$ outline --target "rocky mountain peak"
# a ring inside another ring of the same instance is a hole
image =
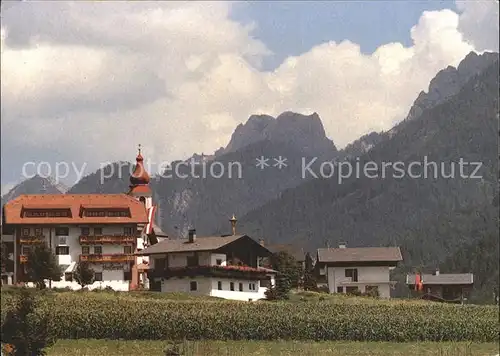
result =
[[[57,182],[54,178],[50,177],[43,177],[36,175],[33,177],[25,180],[21,182],[15,186],[1,198],[2,205],[7,202],[21,195],[26,194],[63,194],[67,192],[68,188],[63,183]]]
[[[289,111],[285,111],[276,118],[269,115],[251,115],[245,124],[239,124],[233,134],[229,143],[225,149],[217,150],[217,156],[231,152],[233,152],[257,142],[267,140],[275,142],[282,142],[291,143],[302,150],[309,154],[316,154],[328,151],[337,151],[332,141],[327,138],[323,125],[319,116],[316,112],[310,115],[304,115]]]
[[[458,93],[463,86],[474,76],[480,73],[493,63],[498,60],[498,53],[494,53],[486,52],[479,55],[474,52],[470,52],[460,63],[457,68],[450,66],[438,72],[436,76],[431,81],[429,85],[428,92],[422,91],[416,99],[407,116],[407,120],[411,120],[421,115],[423,111],[444,102]]]

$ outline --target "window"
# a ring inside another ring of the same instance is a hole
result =
[[[160,270],[162,270],[166,268],[167,263],[167,259],[165,258],[156,258],[155,257],[154,262],[155,269]]]
[[[344,290],[342,286],[338,286],[340,287],[337,287],[337,293],[344,293]]]
[[[42,228],[36,228],[34,229],[35,231],[35,236],[42,236]]]
[[[69,228],[67,227],[56,227],[55,231],[55,235],[58,236],[68,236],[69,234]]]
[[[239,283],[239,291],[243,291],[243,283]]]
[[[145,205],[146,204],[146,200],[145,197],[141,196],[139,200],[141,202]]]
[[[101,255],[102,253],[102,246],[94,246],[94,254]]]
[[[71,273],[65,273],[65,281],[67,281],[72,282],[73,280],[73,274]]]
[[[220,266],[221,264],[222,266],[222,259],[216,259],[216,265]]]
[[[94,236],[102,236],[102,228],[100,227],[95,227],[94,230]]]
[[[218,281],[218,290],[222,290],[222,282],[220,281]]]
[[[197,282],[195,281],[191,281],[190,284],[190,291],[197,291]]]
[[[124,279],[125,281],[129,281],[132,280],[132,272],[130,271],[124,271]]]
[[[353,283],[354,282],[358,282],[358,270],[356,269],[345,269],[345,277],[348,278],[352,278]]]
[[[131,227],[125,227],[124,230],[124,235],[127,236],[133,236],[134,234],[134,229]]]
[[[89,236],[90,234],[90,228],[88,227],[82,227],[81,230],[81,235],[84,236]]]
[[[132,246],[124,246],[124,254],[132,254]]]
[[[26,246],[22,246],[21,253],[21,254],[26,256],[27,255],[30,253],[30,247]]]
[[[233,291],[234,291],[234,283],[232,282],[230,282],[230,290]]]
[[[56,249],[56,255],[69,255],[69,247],[67,246],[57,246]]]
[[[187,256],[187,266],[190,267],[198,266],[199,265],[199,261],[197,253],[192,256]]]
[[[90,250],[89,246],[82,246],[82,255],[86,255],[90,254]]]
[[[22,231],[22,235],[25,236],[25,237],[30,235],[30,229],[28,228],[23,228]]]
[[[98,281],[103,281],[103,273],[101,272],[95,272],[94,275],[94,281],[100,282]]]
[[[249,290],[254,291],[256,290],[256,284],[254,283],[249,283]]]

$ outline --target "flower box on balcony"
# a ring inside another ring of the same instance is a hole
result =
[[[21,237],[20,240],[20,244],[42,244],[45,242],[45,238],[43,237]]]
[[[20,263],[27,263],[28,259],[28,256],[22,255],[20,257]]]
[[[98,236],[87,236],[83,235],[79,237],[80,244],[133,244],[136,240],[136,236],[127,236],[123,235],[119,236],[108,235]]]
[[[135,256],[131,254],[90,254],[88,255],[80,255],[80,261],[82,262],[84,261],[92,263],[103,262],[131,262],[135,260]]]

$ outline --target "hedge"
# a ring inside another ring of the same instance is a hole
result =
[[[96,339],[160,340],[168,339],[209,340],[265,340],[284,339],[307,340],[384,341],[406,342],[413,341],[462,341],[493,342],[499,339],[499,316],[497,307],[444,305],[436,303],[394,303],[334,304],[318,301],[303,303],[279,302],[243,302],[199,300],[167,300],[132,297],[126,293],[68,293],[40,294],[37,312],[43,315],[48,315],[57,337],[63,339],[89,338]],[[13,300],[16,295],[4,295],[2,299],[2,321]]]

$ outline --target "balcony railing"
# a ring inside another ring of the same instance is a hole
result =
[[[45,237],[43,236],[33,236],[28,237],[21,237],[20,240],[20,244],[43,244],[45,241]]]
[[[83,235],[79,237],[80,244],[132,244],[136,241],[137,237],[135,236],[123,236],[125,235],[119,236],[108,235],[96,236],[87,236]]]
[[[135,260],[135,256],[132,254],[91,254],[87,255],[80,255],[79,261],[84,262],[97,263],[100,262],[131,262]]]
[[[180,278],[187,277],[195,277],[199,276],[210,277],[220,277],[240,279],[244,279],[257,280],[265,278],[269,271],[261,268],[257,268],[242,266],[236,266],[231,265],[227,266],[204,266],[182,267],[174,268],[156,269],[150,270],[149,274],[151,278],[160,277],[167,279],[174,277]]]
[[[24,255],[20,255],[20,263],[27,263],[28,259],[28,256]]]

